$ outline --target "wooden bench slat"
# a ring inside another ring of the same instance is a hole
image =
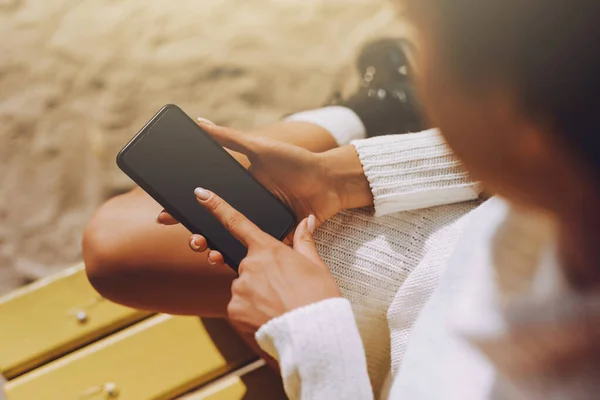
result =
[[[146,320],[8,382],[5,388],[7,400],[23,400],[108,399],[107,392],[113,386],[119,394],[118,398],[130,400],[169,399],[221,376],[256,358],[255,354],[246,346],[235,332],[222,320],[201,320],[195,317],[177,317],[161,314]]]
[[[200,389],[178,399],[181,400],[261,400],[265,399],[274,400],[285,400],[286,398],[281,380],[277,374],[267,366],[263,360],[258,360],[250,364],[233,372],[222,378]]]
[[[24,287],[0,299],[0,344],[0,372],[9,379],[80,347],[116,330],[152,315],[152,314],[120,306],[102,298],[89,284],[82,265],[78,265],[53,276]]]

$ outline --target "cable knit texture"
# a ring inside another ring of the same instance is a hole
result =
[[[443,204],[449,204],[461,201],[477,199],[481,191],[480,184],[473,182],[447,146],[438,130],[432,130],[411,134],[383,136],[374,138],[353,141],[352,143],[356,148],[373,193],[376,215],[383,215],[408,210],[430,207]]]
[[[314,233],[320,255],[329,267],[341,290],[352,306],[353,318],[346,303],[329,300],[310,307],[292,311],[264,325],[256,336],[260,345],[280,361],[287,392],[290,399],[337,398],[367,398],[366,390],[378,398],[388,372],[399,370],[414,321],[434,289],[471,210],[478,206],[478,201],[468,201],[478,197],[479,185],[470,182],[435,130],[423,133],[380,137],[353,142],[365,169],[365,173],[373,189],[377,218],[368,210],[351,210],[343,212],[329,220]],[[365,376],[363,364],[357,361],[361,354],[365,354],[369,381]],[[345,385],[349,385],[356,397],[341,397],[337,392],[346,394]],[[320,397],[320,389],[329,394],[335,381],[338,385],[334,395]],[[441,205],[462,201],[460,204]],[[431,206],[422,210],[423,204]]]

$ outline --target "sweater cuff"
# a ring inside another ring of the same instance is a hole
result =
[[[361,139],[366,136],[366,130],[361,120],[351,109],[340,106],[329,106],[318,109],[301,112],[287,116],[283,121],[296,121],[312,123],[321,127],[329,132],[340,146],[349,144],[352,140]]]
[[[383,136],[353,141],[372,191],[374,199],[375,214],[379,216],[404,211],[473,200],[477,198],[481,192],[481,185],[470,178],[436,129],[417,133]]]
[[[368,376],[365,352],[350,302],[343,298],[331,298],[289,312],[266,323],[256,332],[256,340],[262,349],[280,362],[281,372],[286,392],[291,399],[302,398],[318,399],[341,398],[337,396],[351,390],[344,398],[353,399],[370,399],[373,395]]]

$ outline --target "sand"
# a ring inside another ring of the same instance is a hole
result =
[[[125,142],[165,103],[176,103],[192,116],[204,116],[218,123],[243,129],[274,121],[286,113],[320,106],[335,90],[349,83],[355,55],[364,42],[377,37],[403,35],[392,4],[385,0],[278,0],[186,0],[170,1],[148,0],[0,0],[0,294],[25,282],[45,276],[81,260],[81,232],[96,208],[109,197],[129,189],[133,184],[115,167],[115,155]]]

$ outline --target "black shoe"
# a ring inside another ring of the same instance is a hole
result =
[[[357,61],[357,67],[362,77],[360,86],[356,92],[346,100],[342,99],[338,92],[330,104],[343,106],[353,110],[359,117],[365,126],[368,137],[390,134],[395,134],[421,131],[428,128],[415,95],[414,87],[411,81],[412,72],[406,51],[411,48],[407,41],[400,39],[381,39],[365,45],[360,54]]]

